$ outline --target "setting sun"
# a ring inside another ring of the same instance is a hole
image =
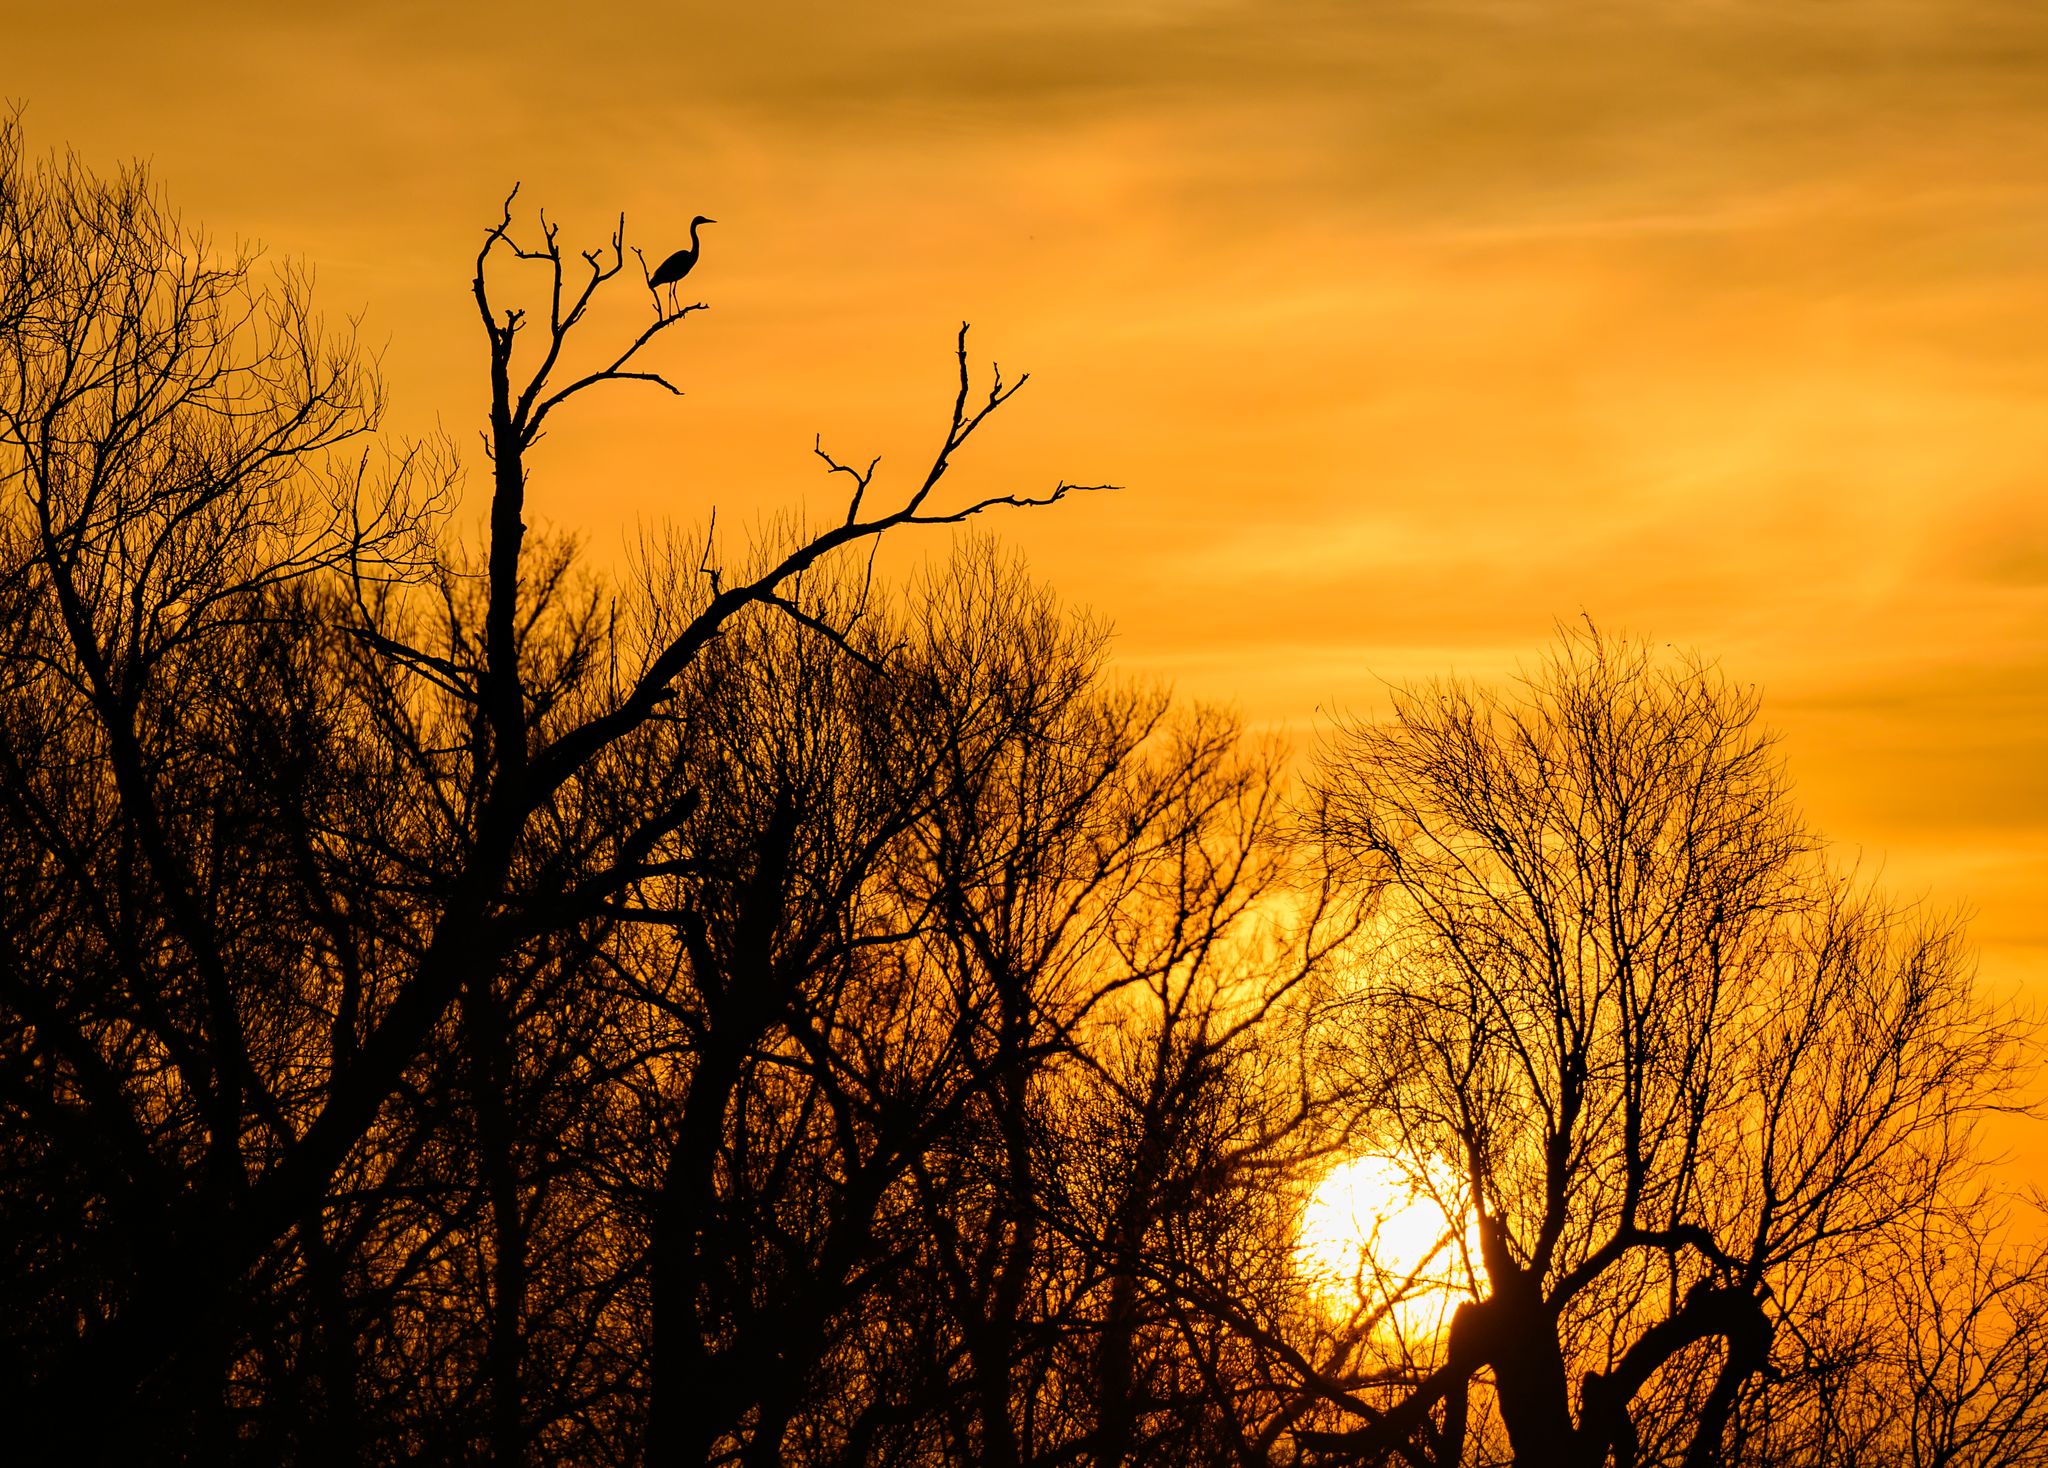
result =
[[[1418,1167],[1384,1155],[1367,1154],[1339,1164],[1320,1183],[1303,1212],[1298,1249],[1303,1271],[1332,1312],[1385,1311],[1405,1335],[1439,1330],[1457,1299],[1469,1293],[1469,1259],[1476,1251],[1450,1172],[1440,1166]]]

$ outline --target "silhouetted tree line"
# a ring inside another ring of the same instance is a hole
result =
[[[1017,385],[974,384],[965,347],[941,449],[905,489],[820,454],[845,496],[836,515],[728,562],[711,538],[651,537],[628,572],[603,578],[526,522],[534,445],[594,393],[667,388],[650,351],[700,307],[659,302],[620,336],[598,308],[636,293],[622,234],[585,253],[504,210],[471,277],[489,384],[489,518],[479,546],[451,530],[449,455],[382,439],[375,371],[311,310],[307,280],[189,233],[143,176],[27,159],[11,123],[0,138],[0,1413],[15,1462],[858,1464],[2021,1464],[2048,1461],[2048,1270],[1977,1174],[1973,1123],[2022,1094],[2023,1031],[1975,995],[1959,929],[1840,872],[1795,817],[1751,693],[1589,630],[1514,693],[1411,689],[1387,723],[1338,729],[1302,791],[1228,719],[1114,678],[1099,625],[1067,611],[983,541],[889,595],[868,574],[880,536],[1067,495],[947,497],[951,463]],[[1379,1151],[1462,1218],[1423,1265],[1362,1258],[1355,1279],[1312,1279],[1298,1245],[1303,1202],[1339,1158]],[[1418,1314],[1447,1269],[1464,1288]]]

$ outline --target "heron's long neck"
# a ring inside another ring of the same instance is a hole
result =
[[[694,219],[690,228],[690,251],[694,256],[699,250],[698,230],[700,225]]]

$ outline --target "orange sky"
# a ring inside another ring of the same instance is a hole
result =
[[[329,312],[367,311],[406,428],[442,423],[471,447],[482,393],[480,336],[465,291],[470,258],[509,183],[596,244],[618,210],[653,255],[714,214],[693,292],[711,303],[667,358],[688,398],[621,392],[556,430],[534,486],[534,507],[609,552],[634,523],[721,506],[725,525],[825,500],[810,441],[905,468],[932,445],[949,386],[951,329],[971,318],[978,352],[1035,377],[961,474],[966,485],[1042,489],[1062,475],[1128,489],[999,526],[1045,578],[1116,622],[1123,666],[1238,705],[1252,722],[1306,728],[1316,705],[1370,709],[1378,676],[1506,670],[1574,615],[1707,650],[1762,687],[1811,815],[1883,863],[1893,885],[1975,908],[1986,980],[2048,997],[2048,16],[2040,0],[1415,0],[1064,0],[1036,3],[490,5],[6,4],[0,92],[27,102],[31,145],[74,144],[97,166],[145,155],[194,221],[314,261]]]

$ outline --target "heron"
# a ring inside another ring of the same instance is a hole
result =
[[[690,243],[688,247],[675,252],[663,260],[648,279],[651,288],[672,287],[683,279],[697,263],[700,250],[698,231],[701,225],[718,222],[707,216],[700,215],[693,218],[690,227]],[[673,304],[673,293],[671,289],[671,304]]]

